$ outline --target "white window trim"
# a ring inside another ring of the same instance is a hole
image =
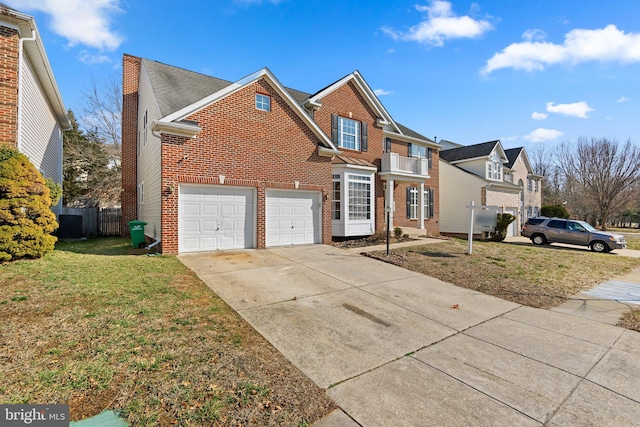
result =
[[[143,205],[144,203],[144,182],[142,182],[138,184],[138,203],[139,205]]]
[[[342,174],[332,174],[332,193],[331,216],[333,221],[341,221],[343,216],[342,213],[342,201],[344,190],[342,183]],[[336,199],[336,194],[335,185],[336,183],[340,184],[338,196]],[[338,215],[338,219],[335,216],[336,211]]]
[[[418,212],[419,204],[419,187],[410,186],[409,189],[410,198],[409,202],[410,210],[409,208],[410,214],[408,219],[413,220],[419,220],[419,210]],[[426,187],[423,190],[423,207],[422,205],[424,219],[429,219],[429,194],[430,188]]]
[[[340,116],[338,116],[338,144],[340,148],[343,148],[356,151],[361,151],[361,123],[356,120]],[[348,146],[344,143],[344,135],[353,136],[354,138],[354,147]],[[354,127],[354,133],[345,132],[346,124],[352,123],[353,121]]]
[[[256,109],[261,111],[270,112],[271,110],[271,96],[260,93],[256,93],[255,101]]]
[[[374,181],[371,176],[367,175],[353,174],[346,173],[346,191],[348,191],[348,203],[346,207],[346,219],[349,221],[370,221],[373,217],[373,209],[374,197],[373,193]],[[354,199],[351,194],[351,183],[363,183],[368,185],[368,194],[366,198],[368,200],[368,204],[364,205],[365,207],[366,218],[353,218],[352,215],[360,214],[360,211],[352,211],[351,208],[353,206],[352,199]]]
[[[145,107],[144,115],[143,116],[142,131],[143,135],[142,140],[143,138],[142,144],[142,148],[146,147],[147,142],[148,138],[148,131],[147,133],[148,125],[148,111]]]

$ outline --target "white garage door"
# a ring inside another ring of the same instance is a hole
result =
[[[179,224],[178,228],[179,244],[179,252],[187,252],[249,248],[255,247],[254,189],[208,185],[181,185],[179,195]]]
[[[266,195],[266,246],[276,246],[321,243],[320,233],[321,229],[320,222],[321,210],[320,193],[314,192],[275,190],[267,190]]]

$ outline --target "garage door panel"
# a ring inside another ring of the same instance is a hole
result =
[[[321,211],[319,199],[319,193],[298,191],[268,190],[266,200],[267,209],[266,232],[266,246],[277,246],[301,244],[311,244],[320,242],[320,217]]]
[[[180,187],[179,202],[179,252],[186,252],[228,249],[250,248],[255,246],[254,189],[216,186],[212,185],[184,185]]]
[[[202,226],[202,227],[201,231],[205,233],[210,232],[215,232],[217,228],[217,222],[215,221],[210,221],[204,220],[201,222]]]
[[[190,203],[186,203],[183,205],[184,209],[184,213],[187,215],[198,215],[200,214],[201,206],[197,204]]]

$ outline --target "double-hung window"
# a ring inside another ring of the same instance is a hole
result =
[[[341,174],[333,174],[333,183],[332,206],[332,220],[341,220]]]
[[[418,145],[416,144],[410,144],[409,149],[409,157],[415,157],[426,158],[427,156],[427,147]]]
[[[348,177],[349,201],[349,220],[366,220],[371,219],[371,177],[363,175],[350,175]]]
[[[368,140],[367,123],[332,114],[332,141],[340,148],[357,151],[368,151]]]
[[[338,127],[339,147],[354,150],[360,150],[360,122],[350,119],[342,117],[338,117]]]
[[[407,187],[407,219],[418,219],[419,209],[419,187]],[[425,219],[433,218],[433,193],[429,188],[425,188],[423,198],[423,214]]]

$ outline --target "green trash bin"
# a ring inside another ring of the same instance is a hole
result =
[[[140,248],[145,246],[146,244],[144,229],[144,226],[148,224],[143,221],[137,220],[133,220],[128,222],[132,244],[133,248]]]

